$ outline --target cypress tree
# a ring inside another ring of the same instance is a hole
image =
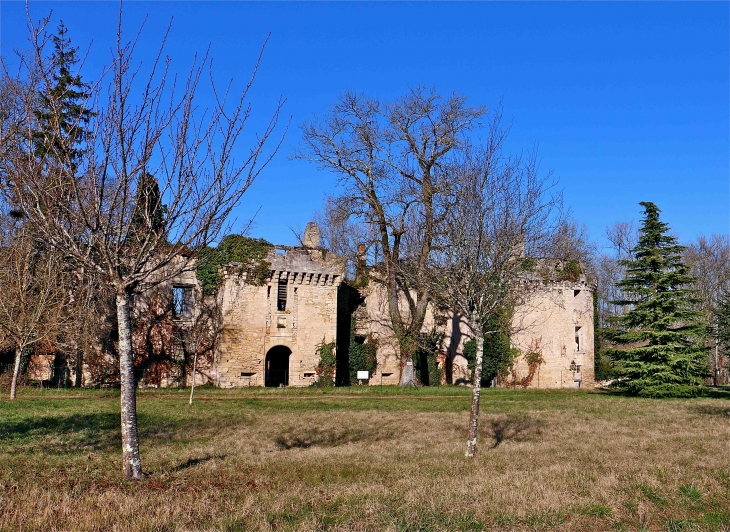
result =
[[[148,234],[164,237],[165,225],[165,216],[167,212],[167,206],[162,203],[162,198],[160,193],[158,180],[151,174],[145,172],[141,174],[139,179],[135,201],[135,206],[130,223],[130,234],[133,238],[132,242],[140,244],[146,241]]]
[[[619,377],[616,387],[631,394],[649,397],[694,396],[703,393],[703,379],[707,374],[706,349],[704,342],[706,329],[696,308],[698,297],[690,287],[695,279],[689,275],[689,268],[682,263],[681,256],[684,247],[679,245],[676,238],[668,234],[668,225],[659,219],[660,208],[650,202],[640,202],[645,210],[639,241],[632,251],[634,258],[620,261],[626,268],[625,278],[616,284],[627,297],[612,303],[629,308],[624,314],[610,319],[615,328],[603,332],[617,347],[606,351],[616,360]]]
[[[83,155],[79,146],[86,134],[85,128],[94,113],[84,106],[85,102],[90,96],[90,86],[83,82],[79,74],[71,72],[79,61],[77,54],[78,49],[71,46],[71,41],[67,35],[68,31],[62,20],[57,29],[57,34],[52,37],[54,51],[51,56],[47,82],[54,84],[49,91],[44,91],[39,94],[39,108],[35,113],[40,129],[33,134],[36,156],[42,158],[51,157],[70,168],[74,174]]]

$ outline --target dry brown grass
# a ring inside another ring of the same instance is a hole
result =
[[[402,531],[453,530],[689,530],[730,531],[730,398],[661,401],[574,392],[488,391],[483,395],[479,454],[472,461],[463,458],[470,396],[462,389],[404,391],[368,389],[363,391],[265,390],[201,390],[197,404],[188,408],[184,392],[141,392],[140,399],[143,463],[151,478],[138,484],[122,480],[117,417],[118,397],[113,392],[45,393],[25,391],[17,402],[0,401],[0,530],[368,530]]]

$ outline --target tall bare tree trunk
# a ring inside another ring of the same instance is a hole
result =
[[[78,340],[74,342],[74,349],[76,354],[75,361],[75,378],[74,387],[80,388],[83,384],[82,378],[83,376],[83,350],[79,341]]]
[[[121,429],[123,453],[123,471],[125,476],[130,479],[140,479],[146,476],[142,471],[139,447],[139,439],[137,425],[136,400],[136,383],[134,373],[133,357],[131,341],[130,309],[129,295],[123,289],[118,291],[116,301],[119,338],[119,356],[121,387]]]
[[[11,386],[11,391],[10,398],[15,400],[16,396],[17,383],[19,375],[20,367],[21,362],[22,348],[18,347],[15,354],[15,362],[13,376]]]
[[[476,452],[478,428],[478,421],[480,401],[481,383],[483,359],[484,339],[483,335],[477,327],[476,342],[476,358],[473,378],[472,401],[472,406],[469,427],[469,433],[465,457],[473,457]],[[473,320],[472,323],[478,323],[478,321]]]
[[[194,356],[194,361],[192,375],[191,391],[190,395],[189,404],[192,405],[193,401],[195,385],[196,364],[197,362],[197,350]]]

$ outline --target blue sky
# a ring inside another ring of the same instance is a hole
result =
[[[444,94],[455,90],[469,96],[472,103],[494,108],[501,100],[504,116],[513,123],[509,146],[514,152],[538,145],[543,172],[553,171],[576,220],[585,223],[598,242],[607,224],[641,217],[638,201],[653,201],[663,210],[663,218],[684,241],[703,234],[730,232],[729,6],[728,2],[582,2],[359,3],[355,2],[128,2],[124,7],[124,24],[129,37],[147,17],[136,59],[148,65],[171,16],[174,24],[166,52],[173,58],[173,68],[184,73],[195,53],[210,46],[217,81],[241,87],[248,79],[259,48],[270,31],[271,37],[250,99],[254,113],[251,130],[260,129],[281,95],[287,99],[284,115],[293,121],[280,153],[246,195],[235,216],[242,223],[261,207],[252,233],[276,243],[294,244],[290,227],[301,229],[321,205],[323,193],[334,190],[336,180],[307,163],[287,158],[299,141],[299,124],[325,112],[348,88],[387,100],[403,94],[411,85],[434,86]],[[89,80],[107,63],[114,36],[118,6],[117,2],[30,2],[31,14],[35,20],[53,11],[53,26],[63,18],[73,42],[85,51],[92,42],[84,72]],[[1,1],[0,6],[2,55],[26,47],[24,2]]]

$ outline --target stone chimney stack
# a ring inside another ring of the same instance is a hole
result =
[[[357,247],[356,266],[355,271],[356,275],[355,282],[359,285],[363,282],[364,278],[367,274],[366,255],[366,244],[360,242]]]
[[[305,248],[316,248],[320,247],[321,233],[320,229],[315,222],[312,221],[307,224],[305,229],[303,238],[302,243]]]

